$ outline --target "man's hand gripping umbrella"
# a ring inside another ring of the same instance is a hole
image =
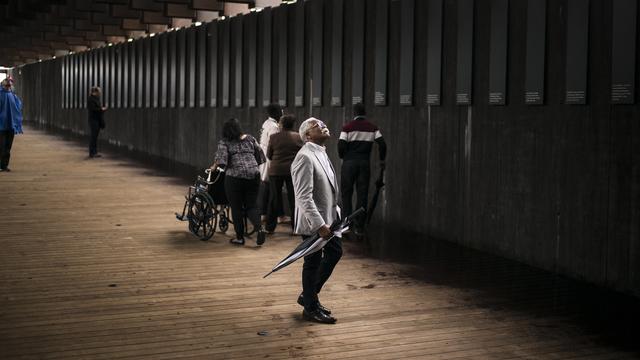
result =
[[[320,250],[330,241],[335,237],[341,237],[343,233],[349,229],[349,227],[357,217],[364,215],[364,208],[360,208],[344,219],[334,221],[330,228],[332,234],[329,238],[324,238],[317,233],[304,241],[299,245],[286,257],[277,264],[276,264],[272,270],[263,277],[264,279],[272,273],[281,269],[289,265],[299,259],[312,254]]]

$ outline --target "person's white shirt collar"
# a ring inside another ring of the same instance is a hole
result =
[[[326,149],[325,146],[319,145],[310,141],[306,143],[313,149],[321,151],[324,153],[326,153]]]

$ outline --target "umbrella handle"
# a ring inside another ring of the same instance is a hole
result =
[[[329,228],[333,231],[337,229],[337,228],[344,224],[351,224],[355,218],[359,217],[365,213],[365,209],[362,207],[360,207],[344,219],[341,221],[335,221]]]

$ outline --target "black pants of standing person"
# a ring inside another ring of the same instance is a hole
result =
[[[11,150],[15,134],[13,130],[7,130],[5,131],[0,131],[0,169],[4,171],[4,170],[8,169],[9,159],[10,161]]]
[[[270,195],[271,187],[269,181],[261,181],[258,199],[258,207],[261,215],[267,216],[269,212]],[[281,216],[285,214],[284,213],[282,206],[281,206],[275,210],[277,210],[277,216]]]
[[[313,254],[304,257],[304,261],[302,273],[303,299],[304,307],[306,311],[311,312],[317,310],[319,301],[318,296],[323,286],[329,278],[342,255],[342,242],[340,238],[335,237],[327,243],[323,249]],[[302,236],[303,241],[309,237]]]
[[[368,202],[368,194],[370,175],[370,164],[369,160],[347,160],[343,162],[341,172],[341,186],[343,211],[342,216],[345,217],[351,214],[354,209],[352,205],[353,201],[352,199],[353,195],[354,185],[356,190],[356,209],[363,207],[366,211]],[[364,225],[361,219],[357,219],[355,225],[360,228]]]
[[[268,181],[260,181],[260,183],[257,204],[260,214],[265,216],[268,214],[269,194],[270,186]]]
[[[282,188],[285,184],[287,191],[287,197],[292,216],[291,227],[294,228],[295,205],[293,184],[291,175],[286,176],[270,176],[269,179],[270,188],[269,193],[269,206],[266,226],[266,230],[270,232],[274,231],[277,225],[277,219],[283,208],[282,199],[283,199]]]
[[[261,225],[259,210],[256,204],[260,183],[259,177],[252,179],[246,179],[233,177],[227,175],[225,178],[225,191],[231,208],[234,227],[237,239],[244,239],[244,217],[245,213],[256,229],[260,229]]]
[[[89,120],[90,133],[89,152],[89,156],[94,158],[97,154],[97,142],[99,133],[101,128],[100,129],[100,124],[98,120],[90,119]]]

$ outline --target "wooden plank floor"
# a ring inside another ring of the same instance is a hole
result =
[[[469,276],[465,263],[433,258],[431,265],[434,270],[423,279],[412,275],[424,273],[423,269],[359,256],[359,244],[347,243],[344,256],[322,294],[323,303],[332,308],[339,321],[336,325],[313,324],[301,321],[301,308],[294,302],[300,291],[300,262],[265,279],[261,277],[298,242],[282,228],[260,249],[251,242],[243,248],[231,246],[227,235],[217,234],[208,242],[199,241],[187,231],[186,223],[176,221],[173,213],[181,209],[187,183],[159,173],[136,162],[108,153],[101,159],[87,160],[85,146],[28,127],[25,134],[15,138],[11,173],[0,173],[0,359],[244,359],[267,358],[344,359],[351,358],[382,359],[617,359],[638,358],[638,351],[580,321],[589,313],[571,305],[572,287],[561,281],[549,282],[543,273],[529,270],[516,271],[500,262],[475,263],[491,276]]]

